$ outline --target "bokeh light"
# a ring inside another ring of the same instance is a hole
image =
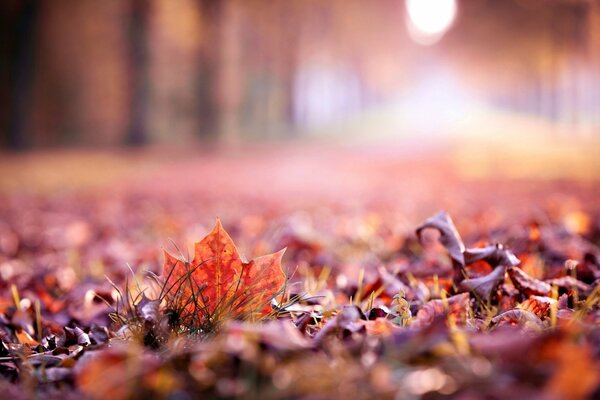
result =
[[[407,0],[406,3],[408,23],[408,29],[412,39],[420,44],[427,45],[433,44],[440,40],[446,31],[450,28],[456,17],[457,11],[457,7],[456,0]]]

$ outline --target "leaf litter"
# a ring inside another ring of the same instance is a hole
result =
[[[302,217],[244,216],[228,219],[228,233],[218,219],[213,229],[185,226],[186,212],[175,215],[147,204],[131,212],[91,199],[96,213],[86,219],[59,212],[50,200],[27,198],[38,205],[32,215],[8,215],[17,204],[2,204],[3,222],[0,231],[0,388],[10,398],[70,398],[111,399],[194,397],[223,398],[513,398],[593,398],[600,395],[600,233],[597,215],[590,214],[586,230],[569,231],[559,220],[550,218],[501,226],[497,234],[489,235],[482,228],[472,227],[464,238],[447,211],[402,230],[381,215],[349,216],[341,213],[319,231]],[[207,233],[193,248],[193,256],[170,243],[168,252],[147,239],[149,228],[156,239],[177,231],[177,245],[185,246]],[[39,232],[42,220],[53,219],[69,229]],[[243,240],[242,252],[234,244],[232,236]],[[242,254],[259,255],[245,263]]]

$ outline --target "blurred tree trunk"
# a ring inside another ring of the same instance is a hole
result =
[[[296,76],[300,61],[300,56],[299,52],[302,24],[300,18],[290,18],[288,7],[294,7],[292,11],[298,14],[302,11],[297,3],[281,7],[279,15],[280,19],[281,29],[283,33],[283,39],[279,41],[279,50],[282,60],[282,72],[285,96],[285,102],[283,110],[284,114],[283,117],[288,126],[287,132],[291,136],[296,135],[297,131],[295,128],[294,109],[294,97],[295,93],[294,89]]]
[[[131,92],[130,105],[130,121],[127,136],[127,143],[134,146],[138,146],[146,143],[148,139],[147,132],[147,113],[148,82],[148,45],[147,41],[148,35],[148,2],[145,0],[132,0],[130,31],[130,52],[131,56],[130,65]]]
[[[39,0],[26,0],[19,5],[15,16],[13,37],[14,41],[13,46],[10,50],[11,54],[10,59],[9,81],[11,82],[9,95],[7,145],[13,149],[22,149],[31,145],[28,136],[30,114],[28,110],[31,105],[32,96],[33,78],[35,70],[36,29],[39,9]]]
[[[216,62],[216,46],[218,33],[215,21],[219,21],[221,10],[221,2],[212,0],[199,0],[200,8],[202,19],[202,27],[203,31],[206,36],[205,44],[202,48],[200,53],[198,81],[198,111],[200,127],[200,136],[204,139],[209,139],[217,134],[217,106],[215,92],[215,79],[218,72]]]
[[[216,77],[215,98],[218,110],[217,130],[219,141],[228,144],[234,144],[240,140],[240,111],[243,92],[242,85],[243,73],[241,63],[241,37],[240,33],[241,17],[240,3],[236,0],[224,0],[219,3],[217,26],[217,41],[219,45],[216,50]]]

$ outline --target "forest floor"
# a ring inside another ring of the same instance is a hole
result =
[[[546,146],[488,141],[485,146],[467,141],[443,148],[434,146],[356,145],[275,144],[227,149],[64,150],[1,155],[0,167],[0,390],[12,398],[193,398],[199,395],[209,398],[490,398],[579,399],[600,397],[600,166],[588,144],[577,145],[564,138]],[[215,299],[224,287],[261,304],[256,309]],[[269,289],[278,285],[278,258],[259,257],[285,249],[281,265],[288,281],[273,295]],[[270,273],[252,282],[252,269],[259,265]],[[163,249],[183,261],[166,262]],[[241,277],[227,280],[227,270]]]

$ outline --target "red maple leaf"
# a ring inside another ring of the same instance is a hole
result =
[[[286,280],[286,276],[282,269],[281,262],[285,248],[276,253],[256,258],[247,263],[243,262],[231,238],[217,219],[214,229],[203,239],[194,246],[194,259],[190,262],[179,259],[164,251],[163,275],[165,279],[164,293],[169,304],[177,306],[182,316],[196,318],[202,321],[208,319],[217,320],[227,317],[246,317],[250,315],[263,315],[269,312],[269,302],[282,290]]]

